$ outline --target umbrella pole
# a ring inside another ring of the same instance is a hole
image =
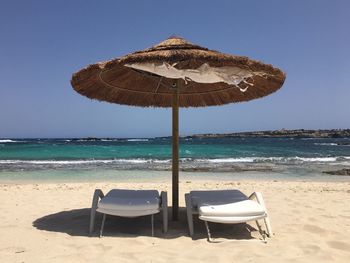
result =
[[[179,87],[180,81],[178,80],[173,84],[172,107],[172,217],[174,221],[178,220],[179,195]]]

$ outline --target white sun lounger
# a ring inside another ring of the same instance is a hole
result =
[[[166,233],[168,228],[168,223],[167,192],[161,192],[160,196],[157,190],[132,190],[114,189],[110,191],[104,196],[103,192],[99,189],[96,189],[93,196],[90,219],[89,233],[91,234],[94,230],[96,212],[102,213],[103,217],[100,232],[100,237],[102,237],[106,215],[110,215],[124,217],[137,217],[151,215],[152,235],[154,237],[154,215],[162,211],[163,217],[163,232]]]
[[[259,231],[262,234],[264,241],[266,236],[259,223],[258,220],[263,219],[265,224],[266,230],[268,237],[272,237],[272,229],[270,224],[266,207],[261,193],[255,192],[248,197],[239,190],[215,190],[213,191],[192,191],[189,193],[185,194],[189,234],[192,238],[194,234],[193,218],[193,214],[198,214],[200,219],[204,221],[206,226],[209,241],[211,241],[211,237],[208,222],[231,224],[242,223],[252,221],[256,221]]]

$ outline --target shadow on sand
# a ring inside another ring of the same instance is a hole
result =
[[[90,236],[88,232],[90,215],[90,208],[83,208],[55,213],[37,219],[33,222],[33,226],[38,229],[47,231],[65,233],[74,236]],[[111,216],[107,216],[104,229],[104,236],[130,237],[139,236],[151,236],[151,217],[147,216],[134,218],[126,218]],[[223,238],[229,240],[246,240],[255,239],[252,234],[256,229],[247,224],[241,224],[231,225],[210,223],[210,230],[213,238]],[[162,233],[162,217],[160,213],[154,216],[154,236],[160,238],[171,239],[183,236],[188,236],[186,210],[182,206],[179,211],[179,221],[173,221],[169,217],[169,231],[165,234]],[[195,215],[194,220],[194,225],[195,231],[194,240],[207,238],[207,234],[204,222],[200,220]],[[102,214],[96,213],[95,230],[92,236],[98,236],[99,231],[102,219]],[[171,215],[171,206],[169,209],[169,215]]]

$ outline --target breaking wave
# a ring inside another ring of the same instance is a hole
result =
[[[217,164],[224,163],[284,163],[286,164],[291,163],[291,164],[295,163],[299,163],[303,162],[308,163],[319,163],[340,162],[350,160],[350,157],[343,156],[331,157],[300,157],[296,156],[294,157],[251,157],[229,158],[206,159],[199,159],[195,160],[198,162],[219,163]]]
[[[210,164],[245,163],[283,163],[285,164],[292,163],[290,164],[303,162],[308,163],[326,163],[335,162],[350,161],[350,156],[324,157],[300,157],[296,156],[294,157],[250,157],[228,158],[222,158],[208,159],[204,158],[200,159],[190,158],[180,158],[180,163],[206,163]],[[95,164],[145,164],[149,163],[170,164],[172,159],[155,159],[135,158],[133,159],[109,159],[75,160],[0,160],[0,164],[31,164],[46,165],[44,164],[53,165]]]
[[[0,139],[0,143],[6,143],[17,142],[19,141],[15,141],[10,139],[2,139],[1,141]]]

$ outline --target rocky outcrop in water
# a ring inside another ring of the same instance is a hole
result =
[[[346,176],[350,176],[350,169],[340,169],[342,170],[330,171],[324,171],[322,172],[328,174],[333,175]]]

